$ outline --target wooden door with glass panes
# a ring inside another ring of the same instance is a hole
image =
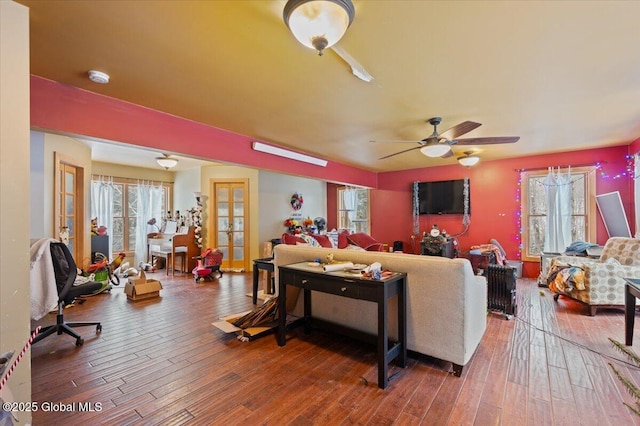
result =
[[[249,210],[248,195],[248,179],[212,179],[211,184],[211,196],[213,213],[210,226],[213,236],[213,247],[220,249],[223,253],[222,269],[236,271],[245,271],[249,269],[248,258],[249,249],[248,226],[248,214]]]
[[[65,227],[68,234],[68,245],[69,249],[77,263],[83,259],[83,250],[84,246],[83,242],[84,228],[82,221],[84,217],[83,178],[83,168],[73,164],[73,161],[64,158],[56,153],[54,160],[56,171],[56,175],[55,186],[57,190],[56,199],[54,203],[55,217],[54,238],[59,238],[60,233]]]

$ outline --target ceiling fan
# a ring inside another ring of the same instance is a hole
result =
[[[470,121],[466,121],[454,126],[442,133],[438,133],[437,127],[441,122],[441,117],[433,117],[427,121],[434,127],[433,133],[426,138],[418,141],[395,140],[379,141],[370,141],[374,142],[405,143],[417,143],[417,146],[404,150],[379,158],[380,160],[418,149],[426,156],[446,158],[453,156],[451,145],[476,145],[497,144],[514,143],[519,140],[519,136],[507,137],[489,137],[469,138],[457,139],[461,136],[475,129],[482,124]]]

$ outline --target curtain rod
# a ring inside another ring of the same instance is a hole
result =
[[[572,168],[580,167],[595,166],[599,166],[608,163],[605,161],[601,161],[603,162],[588,163],[569,165],[548,166],[542,167],[532,168],[528,168],[514,169],[514,171],[519,172],[523,172],[541,170],[546,170],[549,168],[562,168],[562,169],[571,167]]]
[[[138,183],[142,181],[148,181],[152,183],[159,182],[160,184],[173,185],[174,182],[165,181],[161,180],[155,180],[145,179],[133,178],[118,176],[104,175],[96,174],[92,174],[92,180],[96,180],[94,178],[102,179],[103,178],[110,178],[112,181],[119,180],[115,183]]]

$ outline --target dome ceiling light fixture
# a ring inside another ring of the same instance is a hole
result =
[[[437,139],[433,138],[429,138],[426,144],[420,149],[421,153],[426,156],[434,158],[437,157],[441,157],[449,153],[451,149],[449,145],[443,143],[439,143]]]
[[[322,57],[324,49],[331,47],[341,39],[352,22],[355,15],[355,9],[351,0],[288,0],[283,11],[283,19],[295,38],[302,44],[317,51]]]
[[[166,170],[168,170],[176,166],[178,162],[178,160],[169,156],[168,154],[163,154],[162,153],[163,157],[156,157],[156,160],[158,164]]]
[[[90,80],[96,83],[103,84],[108,84],[110,79],[110,76],[106,73],[101,71],[93,70],[89,70],[88,72],[88,76]]]
[[[480,160],[479,156],[475,154],[473,154],[473,151],[465,151],[464,153],[465,155],[457,158],[457,160],[462,166],[469,167],[476,165]]]

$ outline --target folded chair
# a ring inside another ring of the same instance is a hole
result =
[[[50,250],[58,295],[58,308],[56,324],[42,328],[33,341],[35,343],[54,333],[60,335],[64,333],[68,334],[76,338],[76,346],[81,346],[85,340],[71,329],[76,327],[91,326],[96,326],[96,332],[100,332],[102,327],[100,322],[80,322],[68,323],[64,322],[63,312],[65,306],[72,303],[77,297],[82,296],[95,294],[103,288],[103,284],[98,282],[90,282],[75,286],[74,285],[77,274],[77,266],[68,248],[65,244],[58,242],[50,242]]]

